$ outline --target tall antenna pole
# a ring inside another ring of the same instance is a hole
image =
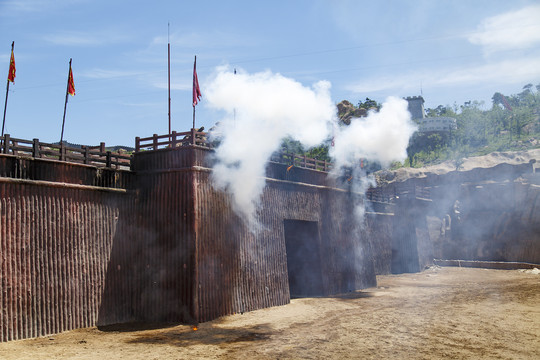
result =
[[[168,129],[170,135],[171,133],[171,104],[170,83],[170,25],[168,22]]]

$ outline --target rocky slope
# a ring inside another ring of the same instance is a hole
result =
[[[467,172],[476,169],[483,169],[492,168],[500,164],[517,165],[531,164],[531,173],[535,168],[536,172],[540,172],[540,149],[533,149],[533,150],[513,152],[496,152],[483,156],[471,157],[462,159],[463,162],[459,165],[456,171],[456,161],[446,161],[440,164],[422,168],[401,168],[394,171],[385,170],[376,174],[382,180],[388,182],[400,182],[412,178],[423,178],[432,175],[441,175],[453,172]]]

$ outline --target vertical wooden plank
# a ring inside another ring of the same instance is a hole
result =
[[[52,333],[51,308],[51,301],[52,293],[51,295],[52,280],[50,272],[50,250],[52,242],[51,241],[51,231],[50,218],[52,215],[50,211],[51,208],[50,203],[50,197],[47,191],[49,189],[44,189],[42,200],[42,205],[41,218],[43,222],[43,239],[42,243],[43,267],[42,297],[44,301],[42,306],[43,310],[44,326],[42,335],[44,335]]]
[[[31,268],[32,292],[32,315],[33,319],[31,336],[35,337],[39,336],[39,329],[41,321],[40,311],[39,313],[40,294],[38,285],[40,276],[40,269],[39,242],[39,225],[36,213],[37,208],[36,199],[36,195],[32,192],[29,194],[30,198],[30,213],[31,211],[30,220],[30,237],[32,264]]]
[[[76,276],[74,272],[74,265],[76,261],[74,256],[75,236],[75,228],[83,224],[77,224],[74,220],[77,210],[77,200],[78,190],[72,190],[68,200],[66,209],[64,210],[67,214],[67,225],[68,229],[66,239],[66,270],[67,278],[66,287],[68,294],[68,324],[67,329],[70,330],[75,328],[75,306],[76,300],[75,298],[74,287]]]
[[[51,310],[52,334],[58,333],[60,328],[59,324],[61,320],[59,313],[59,290],[57,253],[58,235],[58,218],[56,202],[57,202],[56,189],[50,189],[51,196],[50,199],[50,211],[51,215],[50,224],[51,229],[50,230],[51,235],[50,242],[50,248],[48,249],[49,255],[51,286]]]
[[[100,217],[100,212],[101,208],[99,204],[93,201],[91,204],[92,213],[91,211],[91,218],[89,218],[90,226],[90,230],[92,235],[90,238],[89,248],[90,260],[90,289],[91,303],[89,317],[89,326],[93,326],[95,323],[96,303],[97,281],[98,276],[96,262],[97,264],[97,252],[98,240],[101,235],[100,230],[97,225]]]
[[[13,235],[14,230],[12,224],[14,224],[14,209],[13,198],[8,198],[8,210],[7,233],[7,255],[9,264],[6,276],[8,280],[7,292],[8,306],[7,308],[8,312],[9,325],[8,332],[8,336],[7,340],[11,340],[16,339],[16,304],[13,303],[16,295],[14,285],[16,280],[14,259],[15,255],[13,247],[14,240]]]
[[[6,292],[7,284],[6,280],[7,270],[7,258],[6,235],[7,223],[6,214],[7,210],[6,206],[6,202],[3,196],[0,199],[0,269],[1,273],[0,280],[0,342],[7,341],[7,319],[6,313],[7,305]],[[6,193],[4,184],[0,184],[0,194],[4,194]]]
[[[90,267],[89,263],[90,249],[89,243],[91,242],[91,236],[89,233],[89,229],[82,229],[83,233],[81,246],[82,256],[83,271],[82,291],[82,295],[84,300],[83,311],[83,327],[87,327],[90,326],[89,320],[90,316],[91,299],[90,284]],[[86,193],[85,195],[83,211],[83,221],[87,221],[90,217],[90,206],[88,201],[88,196]]]
[[[21,238],[23,246],[22,249],[22,257],[21,261],[22,273],[24,281],[23,289],[23,293],[21,297],[22,303],[23,328],[23,333],[22,338],[30,338],[30,325],[33,321],[31,309],[31,300],[32,292],[31,294],[30,269],[31,269],[30,242],[29,236],[30,230],[29,226],[30,222],[29,211],[29,200],[27,194],[28,187],[21,187],[21,196],[20,200],[21,206],[21,230],[22,228]]]
[[[38,282],[37,286],[38,296],[38,311],[40,320],[38,330],[38,336],[43,336],[46,331],[46,313],[44,304],[46,303],[44,291],[46,282],[46,255],[44,251],[45,247],[45,238],[46,240],[44,219],[45,209],[44,196],[42,188],[37,188],[36,207],[36,214],[38,226],[36,232],[36,236],[39,262],[37,263],[39,268],[39,275],[37,278]]]
[[[75,308],[74,316],[75,320],[74,325],[76,329],[84,326],[83,317],[84,306],[83,295],[83,273],[84,265],[83,267],[82,247],[83,227],[77,225],[83,223],[82,212],[83,214],[83,192],[79,191],[76,198],[77,204],[77,209],[74,215],[74,223],[77,224],[74,228],[74,239],[73,243],[74,247],[74,257],[75,261],[74,268],[74,279],[76,279],[74,286]]]

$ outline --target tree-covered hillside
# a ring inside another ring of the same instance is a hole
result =
[[[485,110],[485,103],[477,101],[468,101],[462,105],[444,106],[440,105],[433,109],[426,109],[426,116],[431,117],[443,116],[455,118],[457,122],[457,129],[449,132],[415,133],[409,144],[407,161],[402,165],[407,166],[419,167],[451,159],[458,161],[463,157],[483,155],[496,151],[510,151],[540,148],[540,85],[527,84],[523,87],[523,91],[517,94],[505,96],[498,92],[494,94],[489,109]]]
[[[394,167],[420,167],[434,164],[453,159],[458,167],[462,158],[472,156],[484,155],[496,151],[507,151],[526,150],[540,147],[540,85],[527,84],[523,87],[523,91],[517,94],[506,96],[498,92],[494,93],[491,104],[487,106],[482,102],[474,100],[468,101],[461,105],[440,105],[435,108],[426,109],[426,117],[448,117],[456,119],[457,128],[449,131],[416,132],[410,140],[407,150],[408,157],[403,164],[394,163]],[[360,101],[357,106],[346,100],[337,104],[340,127],[346,127],[350,124],[351,118],[367,116],[368,110],[379,111],[381,104],[367,97],[364,102]],[[282,151],[298,153],[322,160],[331,160],[328,155],[331,138],[327,143],[313,149],[304,149],[298,142],[287,139],[282,142]],[[369,170],[373,171],[381,168],[376,164],[365,162]]]

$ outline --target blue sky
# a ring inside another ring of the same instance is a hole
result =
[[[85,0],[61,1],[39,0],[0,0],[0,77],[7,78],[11,42],[15,40],[16,80],[10,86],[5,131],[14,137],[54,142],[60,138],[69,59],[73,58],[73,67],[76,95],[69,98],[64,139],[74,143],[134,146],[134,138],[168,133],[167,82],[167,24],[170,22],[172,123],[173,131],[188,131],[192,122],[191,88],[194,55],[197,55],[197,69],[203,97],[196,110],[197,126],[211,127],[221,116],[205,104],[205,83],[210,82],[218,66],[226,65],[252,73],[270,70],[309,86],[321,80],[330,81],[332,98],[336,103],[345,99],[355,103],[368,97],[381,102],[389,96],[403,97],[423,94],[427,107],[457,104],[470,100],[484,100],[488,107],[493,93],[516,94],[528,83],[540,84],[540,1],[514,0],[426,1],[279,0],[267,1],[145,1]],[[5,86],[0,97],[4,105]]]

